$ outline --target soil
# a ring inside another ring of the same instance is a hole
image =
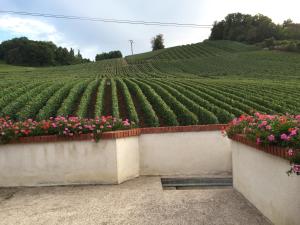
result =
[[[129,113],[127,108],[126,103],[124,96],[124,95],[121,91],[121,89],[118,84],[117,88],[117,92],[118,102],[119,108],[120,118],[125,119],[129,118]]]
[[[83,96],[84,92],[85,89],[82,90],[82,91],[76,99],[76,100],[73,105],[74,105],[73,111],[71,115],[76,115],[76,113],[78,110],[82,96]]]
[[[112,115],[112,92],[111,85],[105,85],[104,102],[103,114],[104,116],[108,116]]]
[[[136,111],[138,115],[139,121],[139,127],[147,127],[146,122],[145,124],[145,119],[143,111],[141,108],[141,107],[137,98],[136,95],[132,94],[131,93],[132,98]]]
[[[97,99],[97,95],[99,87],[99,84],[98,87],[97,86],[93,92],[92,91],[91,99],[88,106],[87,115],[88,118],[94,118],[95,116],[95,107]]]

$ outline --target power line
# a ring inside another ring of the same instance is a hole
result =
[[[61,15],[51,14],[37,13],[21,11],[12,11],[0,10],[0,13],[5,14],[13,14],[25,16],[31,16],[40,17],[53,18],[60,19],[77,20],[88,21],[99,22],[112,23],[125,24],[138,25],[159,26],[177,27],[188,28],[212,28],[212,25],[205,25],[189,23],[185,23],[165,22],[149,21],[129,20],[109,19],[101,18],[89,17],[73,16]]]

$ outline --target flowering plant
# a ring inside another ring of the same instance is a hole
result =
[[[0,144],[4,144],[14,140],[18,140],[18,138],[23,137],[49,135],[72,136],[83,134],[91,134],[96,141],[100,140],[101,133],[106,131],[123,130],[130,129],[136,126],[133,122],[129,122],[128,119],[124,120],[118,119],[111,116],[103,116],[99,118],[91,119],[85,119],[78,117],[65,117],[59,116],[57,117],[52,117],[48,120],[36,121],[30,119],[23,121],[19,121],[15,122],[8,117],[0,118]]]
[[[285,148],[287,149],[288,154],[291,164],[291,168],[288,172],[288,174],[295,173],[300,176],[300,115],[271,115],[261,114],[257,112],[252,115],[241,115],[240,117],[233,120],[224,131],[229,137],[231,137],[238,134],[243,135],[248,139],[255,142],[259,145],[273,145]]]

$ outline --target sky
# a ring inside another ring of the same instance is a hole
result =
[[[0,10],[24,11],[29,12],[56,14],[71,16],[94,17],[101,18],[168,22],[205,24],[213,24],[213,22],[222,20],[227,14],[237,12],[252,14],[261,13],[269,17],[276,23],[280,23],[289,18],[296,22],[300,23],[300,15],[299,11],[300,5],[300,0],[180,0],[109,0],[33,0],[0,0]],[[141,53],[151,50],[151,38],[160,33],[164,35],[165,43],[166,47],[181,45],[200,42],[209,37],[210,29],[204,29],[148,26],[138,25],[119,24],[72,20],[23,16],[17,15],[9,15],[0,13],[0,42],[15,37],[25,36],[34,40],[38,40],[53,41],[56,45],[69,48],[80,49],[82,55],[93,60],[96,54],[113,50],[121,50],[124,56],[130,54],[130,45],[129,40],[134,40],[134,53]]]

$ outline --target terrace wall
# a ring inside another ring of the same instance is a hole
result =
[[[233,184],[235,189],[241,193],[267,217],[275,224],[296,225],[300,220],[300,199],[298,195],[300,187],[299,176],[287,176],[284,172],[290,168],[285,149],[258,146],[242,136],[232,137],[233,141],[223,137],[220,131],[221,125],[206,126],[173,127],[163,128],[147,128],[104,133],[99,143],[92,142],[89,135],[69,138],[53,136],[22,138],[20,142],[0,146],[0,186],[4,187],[13,186],[37,186],[87,184],[118,184],[141,175],[160,175],[169,176],[192,175],[199,176],[228,175],[233,174]]]
[[[138,137],[129,137],[126,138],[103,140],[97,143],[90,141],[72,141],[24,144],[9,144],[0,147],[0,186],[38,186],[80,184],[117,184],[129,179],[139,176],[138,141]]]
[[[231,171],[232,165],[230,143],[228,139],[223,137],[219,131],[204,131],[200,132],[185,132],[173,133],[149,134],[141,135],[139,139],[140,153],[140,175],[199,175],[203,176],[208,175],[231,175]]]
[[[283,149],[257,147],[240,137],[231,142],[233,170],[233,182],[234,188],[240,192],[268,218],[276,225],[295,225],[299,224],[300,218],[300,199],[299,195],[300,185],[300,179],[296,175],[292,176],[289,176],[284,172],[289,170],[290,166],[288,160],[284,159],[285,157]]]
[[[96,143],[91,141],[88,135],[75,138],[65,138],[53,136],[43,137],[25,138],[20,141],[23,143],[14,143],[0,146],[0,186],[30,186],[84,184],[117,184],[141,175],[207,175],[230,174],[232,169],[230,143],[228,139],[223,138],[219,130],[221,126],[206,126],[175,127],[165,128],[150,128],[104,133],[103,139]]]

